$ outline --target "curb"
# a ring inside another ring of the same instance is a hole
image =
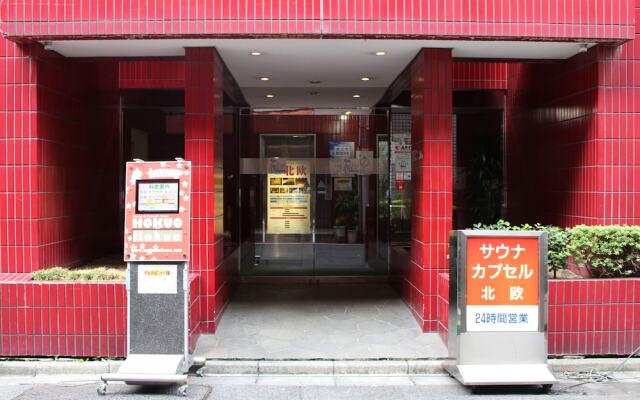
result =
[[[86,374],[97,375],[110,372],[116,372],[122,363],[122,361],[79,361],[70,359],[55,361],[50,360],[30,361],[0,361],[0,376],[27,376],[50,375],[82,375]]]
[[[444,366],[446,360],[422,360],[418,359],[390,360],[226,360],[210,359],[205,362],[205,375],[228,375],[232,376],[247,375],[330,375],[338,376],[365,375],[401,376],[446,374]],[[79,361],[67,358],[67,360],[7,361],[0,361],[0,377],[5,376],[72,375],[97,375],[109,372],[116,372],[123,361],[119,360],[95,361]],[[582,359],[549,359],[549,365],[554,373],[577,372],[593,370],[603,371],[640,372],[640,358],[586,358]]]

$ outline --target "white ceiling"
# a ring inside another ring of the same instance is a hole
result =
[[[297,107],[346,109],[372,106],[379,100],[388,86],[408,64],[421,48],[452,48],[454,58],[527,59],[566,59],[578,53],[582,45],[578,43],[475,41],[380,40],[299,39],[163,39],[159,40],[101,40],[59,41],[47,43],[48,48],[68,57],[146,57],[183,56],[185,47],[215,46],[238,83],[251,106],[258,108],[293,108]],[[250,51],[261,51],[263,56],[250,56]],[[386,51],[385,57],[372,55],[377,51]],[[370,81],[364,82],[359,79],[363,76],[372,77]],[[271,79],[264,83],[259,78],[265,75]],[[274,94],[275,98],[265,98],[266,93]],[[359,94],[361,98],[353,98],[353,94]],[[311,85],[312,80],[321,82]]]

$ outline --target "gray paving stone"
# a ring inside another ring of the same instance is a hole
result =
[[[334,362],[334,374],[339,375],[407,375],[408,371],[408,366],[407,361],[403,360],[379,360],[341,360]]]
[[[260,375],[292,375],[296,374],[301,375],[332,375],[334,370],[334,365],[333,361],[314,360],[310,361],[295,360],[291,361],[277,361],[265,360],[258,363],[258,371]]]
[[[219,374],[232,375],[258,375],[258,360],[207,360],[205,364],[205,373],[219,375]]]

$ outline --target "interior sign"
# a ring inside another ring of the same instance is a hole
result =
[[[137,194],[136,205],[138,213],[178,213],[179,209],[179,180],[149,180],[147,181],[137,181]]]
[[[539,331],[539,306],[540,302],[539,283],[540,266],[539,259],[539,242],[537,238],[527,237],[467,237],[466,278],[466,331],[471,332],[510,331]]]

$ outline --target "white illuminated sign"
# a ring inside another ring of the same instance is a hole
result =
[[[177,180],[170,180],[164,181],[158,180],[156,181],[138,181],[137,188],[137,197],[136,208],[139,213],[179,213],[179,184]]]

